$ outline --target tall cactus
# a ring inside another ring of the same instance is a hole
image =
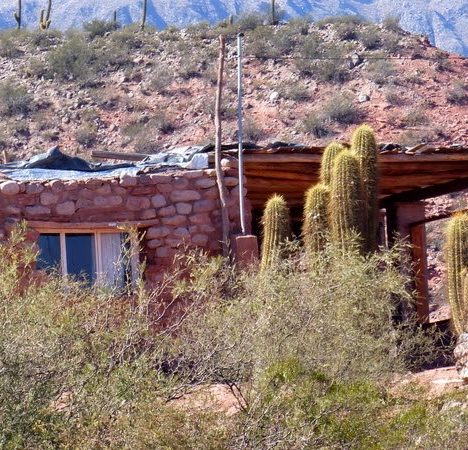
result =
[[[19,30],[21,29],[22,19],[22,0],[18,0],[18,10],[14,13],[14,17],[17,23],[17,29]]]
[[[271,0],[271,24],[273,25],[277,25],[278,21],[277,22],[276,9],[276,4],[275,0]]]
[[[337,142],[333,142],[327,146],[323,153],[321,162],[320,173],[320,179],[321,183],[328,185],[330,184],[332,170],[333,164],[335,159],[338,154],[345,150],[343,146]]]
[[[143,0],[143,4],[142,19],[140,27],[143,32],[144,30],[146,25],[147,13],[147,0]]]
[[[113,26],[114,30],[117,30],[118,28],[118,23],[117,10],[114,10],[113,15]]]
[[[468,265],[468,213],[460,213],[454,215],[450,221],[447,228],[446,243],[446,255],[448,282],[448,296],[451,309],[453,325],[457,335],[468,331],[468,281],[467,277]]]
[[[365,252],[374,252],[377,248],[377,237],[379,217],[379,184],[378,153],[377,144],[373,130],[368,125],[362,125],[355,130],[352,138],[351,151],[358,158],[362,188],[363,244]]]
[[[41,11],[40,17],[40,21],[39,25],[41,30],[48,30],[50,26],[51,22],[50,18],[52,5],[52,0],[48,0],[48,7],[46,12],[43,8]]]
[[[356,248],[361,249],[362,241],[362,209],[360,172],[358,159],[351,152],[346,150],[341,152],[336,158],[333,167],[330,186],[330,212],[331,240],[338,246],[345,250]]]
[[[290,220],[289,209],[284,197],[275,194],[267,201],[262,219],[263,233],[263,237],[261,261],[261,269],[264,270],[272,266],[276,260],[281,257],[284,245],[290,234]]]
[[[314,253],[323,250],[328,240],[329,230],[328,218],[330,198],[330,190],[328,186],[322,183],[320,183],[310,188],[306,193],[304,211],[302,234],[305,247],[307,253]]]

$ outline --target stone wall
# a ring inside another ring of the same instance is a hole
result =
[[[19,221],[26,220],[37,226],[49,223],[63,223],[81,225],[85,223],[98,226],[115,223],[120,225],[127,223],[139,224],[140,229],[144,231],[143,248],[147,263],[146,277],[150,281],[158,281],[163,271],[171,265],[174,256],[180,247],[196,246],[218,254],[221,249],[221,215],[219,205],[219,198],[214,169],[205,170],[179,171],[133,176],[126,175],[115,179],[99,179],[97,173],[94,179],[64,181],[59,180],[24,182],[0,181],[0,238],[5,237],[10,229]],[[225,179],[229,194],[229,212],[232,234],[239,232],[239,213],[238,209],[239,191],[236,171],[225,169]],[[247,201],[248,219],[250,224],[250,207]],[[32,230],[31,239],[37,238],[37,234]]]

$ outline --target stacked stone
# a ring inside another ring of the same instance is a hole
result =
[[[131,223],[143,223],[146,232],[143,241],[144,252],[147,260],[147,277],[156,282],[161,276],[163,269],[171,264],[174,256],[181,247],[192,246],[201,247],[213,253],[220,252],[221,226],[221,218],[218,189],[216,185],[215,170],[200,170],[167,172],[155,174],[144,174],[136,176],[124,175],[118,179],[102,179],[96,178],[81,180],[60,180],[23,182],[5,181],[0,183],[0,236],[5,234],[14,224],[23,219],[41,222],[58,222],[78,224]],[[239,194],[238,181],[235,171],[225,169],[225,180],[229,193],[229,209],[232,233],[239,232]]]

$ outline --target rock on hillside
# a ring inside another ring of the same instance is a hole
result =
[[[435,45],[448,51],[468,55],[468,5],[466,0],[330,0],[278,0],[277,4],[287,17],[311,15],[316,19],[334,15],[357,14],[374,21],[380,21],[387,16],[400,16],[403,28],[411,32],[426,35]],[[230,15],[240,15],[250,11],[268,11],[270,1],[244,0],[199,0],[195,2],[188,2],[184,0],[149,0],[148,21],[160,29],[172,24],[183,26],[203,21],[215,23],[225,19]],[[53,13],[54,26],[64,29],[81,26],[83,22],[96,18],[109,20],[114,10],[118,10],[120,20],[126,24],[140,20],[141,12],[141,1],[129,0],[108,0],[104,2],[97,2],[93,0],[63,0],[54,4]],[[25,7],[25,22],[30,26],[36,26],[40,11],[44,6],[44,0],[27,0]],[[3,0],[0,6],[0,28],[14,26],[13,13],[17,0]]]

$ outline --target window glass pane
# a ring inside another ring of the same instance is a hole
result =
[[[95,248],[95,240],[93,234],[66,234],[67,274],[78,277],[81,279],[92,282],[96,279]]]
[[[37,268],[40,270],[49,270],[60,269],[61,258],[60,243],[60,234],[41,234],[38,241],[39,253],[37,263]]]

